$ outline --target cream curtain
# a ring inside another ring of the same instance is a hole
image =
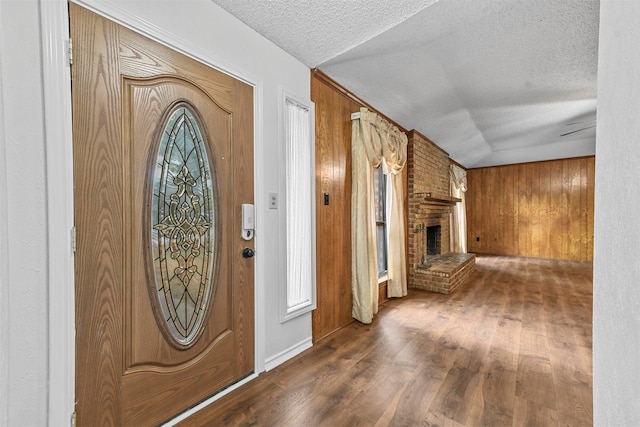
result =
[[[377,255],[372,169],[382,165],[384,174],[388,176],[387,196],[388,270],[388,296],[393,297],[400,297],[407,294],[405,240],[404,230],[402,169],[406,163],[407,153],[407,137],[399,129],[366,108],[361,108],[360,117],[352,120],[352,283],[353,302],[352,317],[364,323],[370,323],[378,308],[378,278],[376,265]]]
[[[388,174],[387,195],[387,212],[389,212],[387,224],[387,231],[388,253],[387,257],[388,269],[388,278],[387,293],[388,297],[402,297],[407,295],[406,257],[405,242],[405,231],[403,205],[403,183],[402,172]]]
[[[454,164],[450,164],[450,178],[451,182],[452,196],[462,200],[455,205],[452,216],[452,220],[451,235],[452,239],[451,246],[453,252],[462,253],[467,253],[466,212],[465,193],[467,190],[467,183],[466,170]]]

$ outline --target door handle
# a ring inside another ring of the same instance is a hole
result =
[[[252,249],[248,247],[245,247],[242,252],[242,256],[245,258],[250,258],[254,257],[255,253],[256,252]]]

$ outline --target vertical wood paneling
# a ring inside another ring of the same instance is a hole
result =
[[[550,184],[551,180],[550,171],[551,171],[549,162],[539,163],[539,203],[540,225],[540,257],[545,258],[552,258],[551,241],[550,231],[552,222],[551,219],[551,190]]]
[[[568,175],[569,192],[567,204],[567,208],[569,212],[568,219],[568,242],[569,259],[580,259],[580,245],[582,236],[581,217],[581,202],[580,197],[581,193],[580,184],[581,180],[580,163],[579,158],[578,161],[564,163],[569,170]]]
[[[351,195],[352,191],[351,176],[351,113],[359,111],[362,106],[374,111],[372,107],[363,103],[321,73],[311,72],[311,100],[315,103],[316,125],[316,293],[317,308],[312,313],[313,340],[317,341],[352,321],[351,260]],[[386,298],[386,284],[382,284],[380,288],[381,302]],[[329,194],[329,205],[324,204],[324,193]]]
[[[311,99],[315,103],[316,117],[316,267],[316,291],[317,307],[312,316],[313,337],[316,341],[351,321],[351,307],[352,303],[351,284],[351,141],[350,113],[360,110],[360,106],[315,77],[311,79]],[[329,205],[324,205],[324,193],[329,194]]]
[[[513,255],[519,255],[519,202],[518,188],[519,184],[518,177],[518,168],[514,165],[511,169],[511,180],[513,183],[513,231],[514,235],[513,246]]]
[[[484,188],[484,173],[482,171],[478,173],[477,180],[474,184],[477,188],[475,190],[477,191],[475,203],[473,206],[475,206],[477,210],[475,218],[475,225],[473,238],[471,242],[471,237],[468,233],[468,245],[470,251],[481,252],[481,243],[484,239],[483,233],[482,233],[484,221],[483,214],[484,216],[484,199],[480,197],[482,193],[481,189]],[[466,205],[467,211],[469,210],[469,204]],[[469,246],[470,242],[472,244],[471,248]],[[468,214],[466,218],[469,218]]]
[[[502,253],[509,255],[517,255],[516,242],[517,212],[515,204],[515,191],[514,191],[516,182],[513,178],[513,167],[506,167],[504,168],[499,168],[502,175],[503,201],[505,208],[505,228],[503,234],[504,242],[502,246],[504,252]]]
[[[488,169],[487,184],[489,189],[488,193],[489,199],[489,206],[491,206],[490,214],[488,219],[489,221],[487,233],[488,235],[486,240],[485,238],[485,245],[489,247],[498,244],[498,236],[495,232],[497,225],[496,208],[499,202],[496,178],[497,180],[497,171],[494,169]]]
[[[498,182],[497,187],[495,192],[497,200],[496,203],[496,222],[495,229],[501,230],[505,230],[506,226],[505,221],[504,189],[503,183],[504,175],[503,171],[499,169],[495,169],[495,174],[496,174],[495,178]],[[497,238],[496,247],[504,252],[505,240],[504,232],[493,237]]]
[[[526,256],[526,255],[530,249],[530,233],[531,229],[530,224],[530,212],[529,208],[530,200],[530,194],[528,191],[528,185],[530,185],[529,170],[528,165],[526,164],[518,169],[518,209],[519,213],[518,222],[518,249],[517,254],[520,256]]]
[[[587,252],[587,234],[588,236],[587,221],[588,212],[587,205],[587,160],[583,158],[584,159],[580,159],[580,186],[579,184],[580,192],[580,240],[579,244],[580,248],[580,259],[586,259],[587,257],[586,250]]]
[[[593,230],[595,157],[578,158],[474,169],[468,171],[469,188],[466,195],[467,205],[468,246],[469,252],[589,261],[593,260]]]
[[[477,183],[472,183],[468,181],[467,184],[467,191],[465,196],[466,202],[466,206],[472,205],[477,207],[476,197],[478,192],[470,190],[472,186],[477,185]],[[471,217],[467,215],[466,219],[467,223],[467,230],[468,234],[471,230],[477,230],[476,224],[477,216]],[[470,252],[474,252],[475,244],[475,235],[467,234],[467,250]]]
[[[540,221],[540,163],[529,163],[530,177],[530,210],[531,240],[529,253],[534,257],[540,257],[541,238]]]
[[[316,261],[317,265],[316,278],[316,301],[317,307],[325,307],[328,303],[328,296],[326,290],[319,284],[331,279],[335,270],[327,271],[321,271],[320,260],[326,251],[325,245],[320,240],[320,234],[324,228],[322,225],[327,223],[329,219],[329,210],[322,209],[323,201],[323,195],[330,191],[331,180],[332,176],[328,172],[328,168],[320,167],[322,165],[328,164],[331,158],[330,150],[331,146],[319,143],[330,138],[327,127],[328,120],[326,116],[329,112],[326,106],[328,102],[325,94],[318,90],[318,87],[311,84],[311,98],[315,104],[315,158],[316,166],[315,170],[316,200]],[[319,315],[314,312],[312,316],[312,328],[315,330],[328,316],[321,311]]]
[[[341,229],[332,231],[340,243],[340,251],[333,254],[341,257],[345,254],[343,261],[338,263],[339,273],[336,284],[341,282],[342,286],[336,286],[337,291],[335,295],[340,303],[339,309],[334,317],[336,328],[352,321],[351,259],[351,204],[352,186],[351,163],[351,139],[352,129],[350,117],[352,112],[359,111],[360,105],[348,99],[334,91],[333,96],[335,106],[340,105],[340,109],[336,108],[336,114],[333,123],[340,125],[333,143],[338,147],[339,154],[336,158],[334,172],[334,190],[338,196],[340,205]],[[330,261],[335,264],[335,257]]]
[[[593,261],[593,252],[594,236],[593,232],[594,228],[594,213],[595,209],[594,190],[593,186],[595,181],[595,158],[587,159],[587,207],[586,205],[587,213],[587,243],[586,260]]]
[[[478,220],[478,216],[476,215],[472,216],[466,215],[467,225],[467,250],[470,252],[477,252],[476,247],[476,236],[469,234],[472,230],[476,234],[478,228],[476,224]],[[477,196],[479,192],[472,188],[478,184],[478,182],[473,182],[467,181],[467,191],[465,196],[466,202],[467,211],[470,204],[477,207],[478,205]]]
[[[477,244],[480,252],[484,253],[486,250],[485,246],[488,238],[486,231],[489,219],[490,209],[490,201],[489,197],[480,197],[478,200],[479,217],[477,225],[478,227],[478,233],[477,233],[481,240]],[[480,183],[481,188],[486,189],[488,186],[487,171],[482,171]]]
[[[566,215],[565,208],[564,177],[563,166],[563,162],[553,162],[551,165],[550,177],[551,181],[551,222],[550,237],[552,254],[566,254],[566,250],[563,244],[565,238],[566,232],[563,219]]]
[[[339,97],[334,91],[327,94],[328,102],[326,106],[328,110],[327,118],[329,122],[325,123],[330,137],[326,140],[334,142],[330,144],[321,143],[328,146],[328,157],[324,165],[329,183],[327,190],[330,200],[330,205],[325,206],[323,201],[321,207],[328,213],[325,217],[329,223],[334,222],[339,228],[347,225],[346,219],[344,215],[344,206],[343,199],[344,195],[343,186],[339,182],[340,176],[335,174],[341,162],[341,158],[349,154],[342,149],[343,132],[340,120],[341,106]],[[320,259],[325,260],[332,251],[337,251],[341,253],[345,249],[342,235],[336,235],[327,230],[325,222],[322,236],[317,240],[324,244],[324,252]],[[322,287],[326,289],[325,308],[332,307],[336,301],[340,301],[341,288],[338,286]],[[342,273],[344,269],[342,263],[334,263],[332,269],[325,265],[320,268],[324,271],[331,270],[328,279],[335,283],[340,283]],[[324,327],[328,325],[339,324],[341,310],[331,309],[325,309],[317,313],[324,313],[325,317]],[[345,254],[350,255],[350,250]],[[350,260],[349,256],[344,258]]]

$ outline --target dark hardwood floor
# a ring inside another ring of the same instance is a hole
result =
[[[432,426],[554,426],[559,425],[592,426],[592,268],[590,263],[492,256],[478,256],[476,271],[468,282],[448,296],[410,289],[409,297],[386,302],[370,326],[354,322],[318,343],[311,349],[226,396],[187,419],[180,425],[197,426]]]

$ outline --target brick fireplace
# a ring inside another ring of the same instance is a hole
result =
[[[427,200],[424,193],[418,193],[413,196],[414,202],[412,203],[412,197],[410,192],[409,205],[410,203],[409,216],[409,254],[410,272],[412,266],[416,267],[423,263],[424,258],[428,264],[430,258],[436,255],[446,253],[450,251],[450,216],[453,205],[444,201],[440,202],[432,200]],[[431,248],[429,248],[429,238],[436,240],[431,242]]]
[[[411,131],[408,136],[408,198],[409,210],[408,214],[409,266],[409,283],[412,284],[412,272],[421,262],[423,257],[428,260],[427,247],[427,227],[440,226],[440,232],[439,253],[446,253],[450,251],[450,218],[453,208],[452,204],[436,200],[441,196],[449,196],[449,166],[450,162],[448,154],[442,150],[417,131]]]
[[[449,166],[451,162],[447,153],[415,130],[408,133],[408,153],[408,257],[409,269],[408,273],[409,287],[424,289],[445,293],[450,292],[467,278],[475,268],[475,256],[471,254],[458,254],[452,257],[450,253],[450,227],[453,208],[458,200],[449,196]]]
[[[409,221],[411,228],[409,233],[410,257],[410,263],[418,266],[428,264],[429,258],[440,254],[449,252],[449,248],[450,244],[449,239],[449,212],[444,213],[430,212],[432,208],[420,203],[416,203],[414,207],[417,211]]]

